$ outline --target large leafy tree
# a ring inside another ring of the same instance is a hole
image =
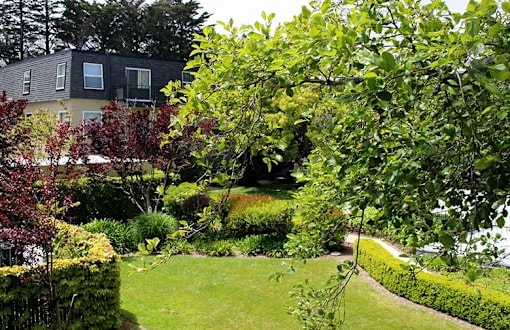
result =
[[[342,206],[363,223],[366,207],[374,207],[380,211],[373,219],[375,226],[391,230],[408,245],[416,248],[432,242],[440,243],[442,254],[455,256],[457,245],[481,243],[485,253],[470,254],[473,249],[467,248],[466,268],[474,267],[474,263],[490,261],[498,251],[490,250],[485,238],[479,239],[471,235],[474,230],[504,225],[510,190],[509,90],[508,40],[510,3],[490,0],[471,1],[464,14],[452,14],[441,0],[419,1],[351,0],[335,1],[314,1],[290,22],[271,31],[271,15],[262,14],[264,22],[238,28],[229,23],[224,25],[227,34],[220,34],[208,26],[199,40],[188,67],[197,69],[195,82],[179,92],[184,94],[180,115],[183,122],[205,115],[216,120],[218,134],[201,156],[222,152],[235,173],[243,164],[238,156],[265,140],[267,163],[278,160],[281,147],[266,140],[267,114],[274,111],[273,102],[283,94],[292,99],[309,92],[314,95],[313,102],[304,103],[296,123],[306,123],[313,146],[306,171],[301,178],[307,185],[300,195],[305,205],[318,205],[316,213]],[[304,218],[304,227],[317,227],[312,216]],[[220,172],[219,178],[234,177]],[[168,94],[175,85],[168,85]]]

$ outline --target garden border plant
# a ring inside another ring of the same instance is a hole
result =
[[[104,234],[91,234],[78,227],[63,223],[58,223],[58,232],[55,239],[55,245],[52,276],[55,286],[59,318],[64,321],[64,329],[118,329],[120,325],[120,257],[115,253]],[[39,310],[42,298],[48,288],[40,285],[33,269],[27,266],[0,267],[0,288],[3,293],[0,297],[0,328],[23,329],[40,326],[49,320],[49,326],[58,327],[55,316],[44,315],[44,311]]]
[[[390,291],[398,295],[425,306],[450,314],[487,329],[500,329],[507,328],[510,323],[510,296],[495,290],[475,287],[467,284],[463,281],[451,279],[438,274],[419,271],[409,264],[393,256],[382,246],[373,240],[367,239],[361,239],[355,243],[359,243],[358,264],[364,268],[370,276],[374,278]]]

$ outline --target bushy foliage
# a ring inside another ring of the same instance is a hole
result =
[[[460,318],[487,329],[500,329],[507,328],[510,323],[510,297],[503,292],[471,286],[460,280],[453,280],[441,275],[431,273],[414,271],[412,266],[393,256],[379,244],[373,240],[363,239],[360,243],[358,260],[360,265],[374,278],[382,284],[389,290],[397,294],[413,301]]]
[[[178,185],[172,185],[167,188],[164,193],[164,206],[165,212],[178,216],[182,211],[182,205],[185,200],[190,197],[202,193],[205,189],[195,183],[184,182]]]
[[[140,211],[127,195],[120,192],[119,183],[113,178],[108,178],[104,181],[95,181],[84,178],[69,188],[78,204],[69,210],[68,215],[73,223],[86,223],[96,218],[108,218],[123,222],[134,217],[140,213]]]
[[[241,237],[254,234],[276,233],[285,235],[290,232],[292,226],[291,219],[294,212],[294,205],[292,201],[278,200],[270,196],[255,194],[251,195],[243,194],[236,194],[229,197],[228,203],[228,214],[224,220],[224,229],[228,231],[231,236],[236,237]]]
[[[170,215],[162,213],[144,213],[132,219],[130,225],[134,232],[136,243],[145,243],[146,239],[158,238],[160,243],[160,247],[164,245],[168,236],[179,229],[179,224],[177,219]]]
[[[196,251],[202,254],[209,256],[217,257],[224,256],[229,256],[233,254],[234,248],[234,243],[228,240],[209,241],[205,241],[197,240],[193,244]]]
[[[106,235],[115,251],[119,254],[124,254],[135,251],[136,249],[135,235],[132,227],[127,224],[111,219],[94,219],[94,220],[82,226],[82,228],[92,233],[102,233]]]
[[[293,233],[288,235],[289,240],[286,246],[287,253],[292,256],[302,258],[316,257],[331,249],[340,249],[345,237],[348,221],[348,217],[346,213],[336,207],[334,203],[334,198],[331,191],[326,190],[320,185],[306,186],[300,189],[297,195],[297,203],[299,206],[292,219],[293,227]]]
[[[189,225],[196,223],[200,217],[200,213],[211,203],[211,199],[208,195],[204,194],[197,194],[191,196],[187,198],[182,202],[181,209],[181,214],[182,220],[187,221]]]
[[[236,247],[240,253],[247,255],[265,255],[269,257],[283,257],[284,253],[283,249],[285,241],[285,236],[278,235],[276,232],[271,234],[265,234],[253,235],[247,236],[243,238],[236,242]]]
[[[59,329],[63,326],[59,321],[67,321],[67,329],[118,329],[120,325],[120,258],[113,250],[105,236],[87,232],[80,228],[59,222],[55,242],[53,269],[52,275],[55,286],[55,307],[48,315],[44,308],[44,302],[48,295],[49,286],[41,285],[45,281],[38,274],[28,267],[23,266],[7,267],[0,268],[0,290],[5,293],[0,298],[0,329],[30,329],[39,328]],[[62,319],[69,316],[68,320]]]

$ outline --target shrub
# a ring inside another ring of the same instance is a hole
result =
[[[200,253],[209,256],[213,256],[217,257],[224,256],[231,256],[234,249],[234,244],[230,241],[226,240],[212,241],[203,241],[197,240],[194,244],[195,250]]]
[[[319,206],[314,206],[310,207],[301,207],[292,220],[294,226],[292,234],[288,235],[288,241],[285,246],[286,252],[291,256],[301,258],[310,258],[319,256],[331,249],[341,249],[345,236],[348,220],[347,215],[342,211],[334,207],[323,208]]]
[[[55,241],[55,256],[52,273],[52,279],[54,283],[60,312],[63,317],[70,316],[66,329],[120,329],[120,258],[113,250],[105,236],[101,234],[92,234],[78,227],[66,224],[59,224],[58,232]],[[46,320],[50,322],[47,327],[37,323],[45,321],[43,301],[50,294],[47,286],[41,284],[37,277],[38,272],[24,266],[0,267],[0,300],[0,329],[27,329],[31,328],[44,329],[57,329],[56,318],[53,314]],[[35,276],[33,281],[27,281],[31,276]]]
[[[82,226],[82,228],[92,233],[104,233],[110,241],[110,243],[116,252],[120,254],[125,254],[136,250],[136,245],[134,233],[131,227],[124,223],[119,222],[111,219],[94,219],[93,221]]]
[[[177,216],[182,212],[182,205],[185,199],[203,192],[203,187],[199,186],[195,183],[184,182],[176,186],[172,186],[168,187],[163,198],[165,211],[170,214]]]
[[[277,233],[284,236],[289,233],[292,227],[291,221],[294,210],[294,205],[291,201],[277,200],[270,196],[256,195],[234,195],[229,198],[228,205],[230,209],[227,216],[224,221],[225,228],[233,237],[242,237],[255,234]]]
[[[468,285],[463,281],[451,279],[438,274],[422,272],[415,273],[410,265],[391,255],[388,251],[375,241],[363,238],[359,243],[359,251],[358,262],[371,276],[392,292],[415,302],[460,318],[487,329],[508,329],[510,322],[510,296],[502,292]]]
[[[130,225],[134,232],[136,243],[145,243],[145,240],[157,237],[160,241],[160,247],[166,243],[168,234],[171,234],[179,229],[179,224],[176,218],[170,215],[162,213],[146,213],[138,216],[131,220]]]
[[[110,178],[103,182],[96,182],[86,179],[82,179],[79,184],[69,188],[74,201],[80,203],[70,209],[68,213],[75,223],[86,223],[95,218],[107,218],[121,221],[125,221],[132,218],[141,212],[130,200],[126,194],[122,193],[119,187],[120,183],[116,182],[115,179]]]
[[[202,194],[195,194],[185,199],[182,203],[180,213],[181,219],[187,221],[190,226],[198,222],[200,217],[199,214],[203,211],[205,207],[209,206],[211,199],[208,195]]]
[[[257,255],[261,254],[265,255],[269,257],[283,257],[284,255],[283,247],[285,242],[285,238],[275,233],[270,234],[251,235],[241,239],[235,244],[240,253],[247,255]]]

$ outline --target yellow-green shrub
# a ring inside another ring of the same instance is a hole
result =
[[[55,256],[52,274],[59,306],[59,313],[64,320],[69,314],[68,329],[118,329],[120,325],[120,258],[114,251],[105,236],[101,234],[91,234],[77,227],[66,224],[59,224],[59,232],[55,241]],[[41,285],[37,277],[37,272],[30,272],[30,268],[23,266],[0,268],[0,329],[21,329],[34,327],[33,319],[43,318],[41,311],[36,308],[40,305],[40,297],[48,295],[48,285]],[[55,316],[49,316],[49,327],[54,329],[56,320]],[[41,319],[40,324],[45,320]],[[71,300],[73,304],[71,309]]]
[[[414,273],[410,271],[410,266],[403,261],[393,256],[383,247],[375,241],[363,238],[360,242],[358,261],[360,265],[375,279],[392,292],[418,303],[449,314],[488,329],[510,329],[510,296],[498,291],[481,288],[476,289],[462,281],[450,279],[438,274],[424,272]]]
[[[271,196],[254,194],[252,195],[234,194],[229,197],[228,203],[229,205],[229,211],[224,223],[225,228],[235,237],[240,237],[257,234],[274,233],[285,235],[290,232],[292,225],[291,219],[294,213],[294,205],[291,201],[281,200],[277,200]]]

